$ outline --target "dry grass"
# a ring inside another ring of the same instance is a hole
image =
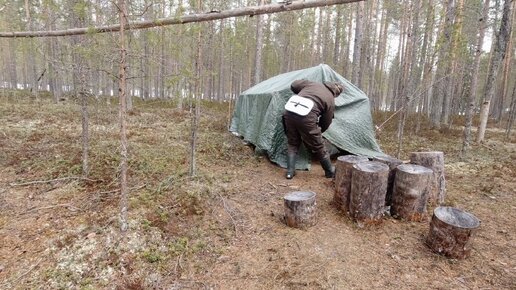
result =
[[[516,150],[515,140],[503,143],[503,130],[489,130],[487,144],[474,146],[466,161],[459,158],[461,129],[455,127],[445,132],[432,131],[424,119],[419,134],[413,133],[416,119],[409,117],[401,158],[406,160],[410,152],[420,150],[444,150],[446,158],[447,203],[469,211],[482,219],[482,227],[475,239],[473,255],[464,261],[451,260],[431,253],[423,242],[428,229],[428,223],[409,223],[386,218],[382,225],[362,230],[329,205],[333,195],[333,183],[323,178],[322,170],[315,163],[311,172],[301,172],[290,182],[283,178],[284,171],[258,155],[227,131],[227,104],[203,103],[199,135],[198,176],[192,179],[187,176],[190,129],[189,111],[178,110],[173,102],[156,101],[135,103],[136,109],[129,115],[130,169],[130,230],[125,236],[118,232],[118,144],[117,107],[91,100],[90,179],[57,179],[81,175],[80,115],[78,107],[73,101],[55,104],[45,97],[37,103],[18,92],[16,96],[0,96],[0,289],[281,289],[368,289],[372,288],[405,289],[427,288],[514,289],[516,278],[515,226]],[[318,226],[303,231],[287,228],[280,222],[283,194],[300,188],[318,193]],[[396,154],[396,120],[385,125],[380,137],[380,145],[386,153]],[[15,182],[55,180],[24,186],[12,186]],[[377,125],[387,118],[387,114],[377,114],[375,118]]]

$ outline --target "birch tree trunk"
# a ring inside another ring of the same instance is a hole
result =
[[[482,48],[484,40],[485,32],[487,25],[488,16],[490,0],[484,0],[483,8],[482,13],[478,21],[479,32],[476,41],[474,60],[472,65],[472,69],[471,84],[470,92],[467,99],[468,104],[467,105],[465,117],[465,125],[463,135],[463,140],[461,152],[461,155],[464,156],[470,148],[472,123],[475,106],[476,102],[478,87],[478,81],[479,75],[480,63],[482,52]]]
[[[495,83],[498,73],[498,69],[504,59],[506,52],[508,43],[508,39],[511,33],[512,27],[512,12],[514,1],[512,0],[505,0],[502,17],[499,30],[496,35],[496,41],[493,52],[492,62],[489,68],[488,76],[484,92],[483,104],[481,113],[480,114],[480,125],[478,129],[477,142],[481,142],[484,141],[485,131],[486,129],[490,103],[495,91]]]

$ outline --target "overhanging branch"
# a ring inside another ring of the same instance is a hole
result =
[[[299,10],[310,8],[327,6],[365,1],[363,0],[307,0],[305,1],[294,1],[290,4],[272,4],[260,6],[255,6],[217,12],[211,12],[198,14],[186,15],[178,17],[164,18],[152,20],[133,22],[128,24],[127,30],[143,29],[164,26],[209,21],[242,16],[268,14],[281,12]],[[0,37],[8,38],[25,37],[42,37],[65,36],[88,34],[95,33],[118,32],[120,29],[120,24],[115,25],[101,26],[97,27],[77,28],[63,30],[49,31],[2,32],[0,32]]]

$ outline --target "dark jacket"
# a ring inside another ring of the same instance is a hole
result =
[[[314,101],[314,108],[311,110],[318,116],[320,116],[319,120],[319,124],[322,132],[326,131],[332,122],[334,116],[335,104],[334,98],[335,98],[334,92],[333,92],[323,84],[321,83],[305,80],[295,80],[291,85],[291,90],[296,94],[300,96],[308,98]]]

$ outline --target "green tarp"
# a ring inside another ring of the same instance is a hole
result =
[[[315,67],[286,73],[279,75],[262,82],[243,92],[238,98],[235,105],[230,131],[242,136],[244,140],[254,145],[257,151],[265,153],[271,161],[286,168],[286,156],[287,140],[283,128],[281,119],[284,111],[284,106],[288,99],[293,94],[289,85],[296,79],[305,79],[318,82],[331,81],[339,81],[345,85],[345,90],[339,97],[335,99],[336,107],[334,119],[328,130],[322,136],[333,145],[338,148],[353,154],[371,157],[384,155],[381,151],[375,139],[369,101],[365,94],[350,82],[333,70],[328,65],[322,64]],[[310,169],[310,157],[304,148],[296,164],[296,169]]]

